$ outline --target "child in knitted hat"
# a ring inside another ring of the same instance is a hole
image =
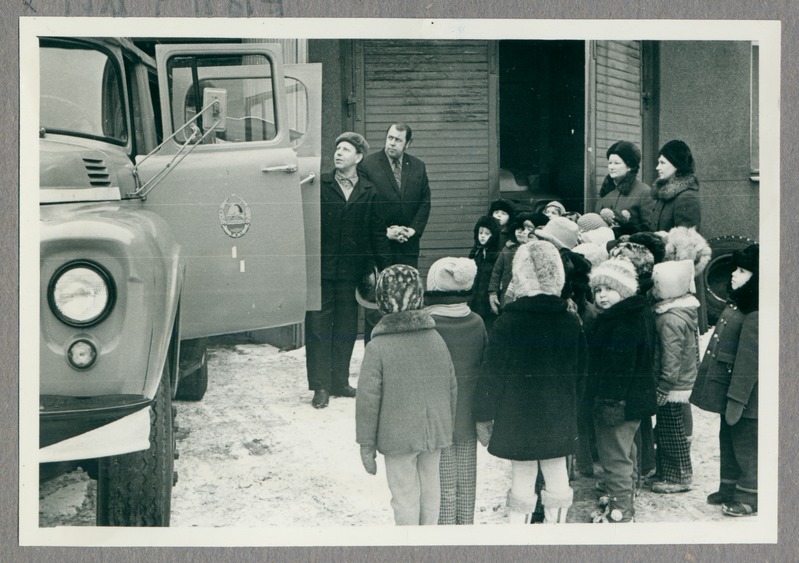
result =
[[[474,244],[468,256],[476,263],[477,271],[472,290],[472,295],[469,301],[470,308],[482,318],[486,326],[486,330],[490,330],[496,315],[492,310],[489,300],[489,286],[492,272],[500,252],[499,241],[500,224],[492,217],[487,215],[479,218],[474,227]]]
[[[520,246],[515,255],[512,266],[516,299],[508,304],[491,331],[475,398],[475,410],[478,438],[490,454],[511,461],[512,482],[508,497],[508,523],[529,524],[537,502],[535,484],[539,466],[547,484],[541,494],[546,522],[557,523],[564,522],[573,498],[565,457],[574,453],[577,436],[576,411],[579,385],[584,371],[585,344],[579,320],[567,310],[566,303],[560,296],[565,280],[562,260],[556,248],[550,242],[535,240]]]
[[[563,204],[558,201],[552,201],[547,203],[543,210],[544,214],[550,217],[561,217],[565,216],[567,212]]]
[[[527,243],[530,231],[530,227],[526,225],[523,217],[517,217],[509,226],[510,238],[502,249],[493,269],[488,290],[491,309],[496,316],[505,303],[505,294],[512,280],[512,267],[513,257],[520,244]]]
[[[720,316],[700,367],[690,399],[691,403],[705,410],[720,414],[720,485],[718,490],[707,497],[708,504],[721,505],[724,514],[730,516],[747,516],[757,514],[758,504],[758,383],[759,262],[759,246],[755,244],[733,253],[730,301]]]
[[[603,245],[616,238],[614,231],[610,228],[601,215],[594,213],[588,213],[583,215],[576,221],[579,229],[579,238],[582,243],[588,242]]]
[[[467,302],[478,270],[474,261],[467,258],[445,257],[432,264],[427,277],[427,290],[425,294],[426,310],[434,319],[437,332],[441,335],[448,348],[453,361],[457,383],[457,403],[452,446],[442,449],[440,470],[441,484],[440,525],[470,525],[474,523],[476,480],[476,436],[473,409],[474,394],[487,337],[484,324],[480,317],[469,309]]]
[[[655,429],[655,436],[657,445],[656,472],[652,488],[652,492],[664,494],[684,492],[691,489],[692,469],[689,444],[683,421],[683,405],[688,402],[697,372],[698,343],[697,312],[699,302],[694,295],[694,264],[689,260],[664,262],[655,265],[652,274],[653,285],[650,295],[654,303],[653,309],[660,341],[655,363],[657,382],[657,423]]]
[[[597,449],[603,470],[602,482],[608,494],[600,499],[600,508],[592,515],[595,522],[631,522],[634,518],[634,490],[633,481],[636,464],[635,456],[632,450],[633,440],[642,418],[653,415],[657,409],[653,363],[657,342],[655,324],[650,305],[645,297],[639,294],[635,268],[628,259],[620,257],[607,260],[592,270],[590,284],[594,294],[594,301],[601,312],[594,321],[587,338],[589,349],[588,379],[586,396],[593,404]]]
[[[379,309],[384,315],[375,327],[363,357],[356,400],[356,441],[360,446],[361,460],[366,471],[374,476],[377,470],[375,455],[378,450],[384,455],[387,482],[392,495],[391,505],[397,525],[434,525],[438,522],[440,506],[440,479],[439,470],[441,450],[452,445],[457,392],[457,386],[452,361],[446,344],[435,328],[435,320],[422,308],[424,290],[418,270],[406,265],[393,265],[382,271],[377,281],[376,298]]]

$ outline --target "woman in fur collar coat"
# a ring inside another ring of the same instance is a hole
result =
[[[446,344],[435,328],[434,319],[422,309],[424,289],[418,271],[408,265],[392,265],[381,272],[376,285],[376,298],[379,310],[384,315],[375,327],[363,358],[356,397],[356,441],[360,445],[362,463],[369,474],[376,474],[375,452],[380,451],[384,455],[387,481],[392,494],[391,504],[397,525],[436,525],[439,519],[440,497],[439,467],[441,450],[452,444],[456,411],[457,387],[453,364]]]
[[[668,142],[660,149],[657,167],[658,178],[652,189],[652,196],[655,201],[650,221],[651,231],[668,231],[677,226],[694,227],[699,231],[701,226],[701,201],[699,193],[699,182],[695,175],[695,163],[690,149],[683,141],[673,140]]]
[[[604,208],[612,211],[612,224],[621,234],[631,234],[636,232],[649,230],[649,224],[653,203],[651,189],[648,185],[638,180],[637,175],[640,167],[641,153],[639,149],[635,144],[625,141],[617,141],[607,151],[606,156],[608,160],[608,173],[600,189],[600,198],[596,206],[596,213],[601,213]],[[604,216],[611,217],[606,211]]]
[[[478,422],[478,437],[492,455],[512,461],[512,483],[508,498],[508,523],[529,524],[536,505],[535,481],[540,466],[547,486],[541,493],[546,522],[564,522],[572,497],[565,457],[576,452],[578,391],[584,368],[586,346],[579,319],[568,311],[566,302],[559,297],[565,280],[560,254],[551,242],[534,240],[520,246],[513,260],[513,280],[516,298],[496,321],[490,334],[475,398],[475,417]]]
[[[657,424],[655,428],[655,435],[658,446],[656,479],[651,490],[656,493],[677,493],[690,490],[692,478],[692,468],[689,445],[683,421],[683,405],[687,403],[696,377],[698,352],[697,313],[699,302],[693,294],[694,284],[694,264],[690,259],[660,263],[654,266],[652,275],[653,287],[650,294],[655,303],[653,309],[660,345],[655,351],[655,373],[657,380]]]

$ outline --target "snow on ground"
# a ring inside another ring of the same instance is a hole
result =
[[[180,456],[175,465],[180,477],[173,493],[172,527],[351,526],[394,525],[382,457],[378,454],[378,475],[372,476],[363,471],[355,438],[355,399],[331,398],[329,408],[318,410],[311,407],[305,371],[304,348],[284,353],[267,344],[231,343],[229,339],[216,342],[209,350],[209,390],[201,403],[178,402],[177,439]],[[724,521],[719,507],[707,505],[704,498],[718,486],[718,416],[694,408],[695,434],[692,450],[695,475],[693,491],[675,495],[659,495],[643,490],[636,501],[637,522]],[[74,471],[40,487],[40,526],[94,524],[94,483],[81,471]],[[478,480],[475,524],[502,524],[505,520],[505,498],[510,482],[510,463],[489,455],[484,447],[478,446]],[[595,505],[594,478],[580,477],[572,482],[576,501],[568,516],[570,522],[586,522]],[[351,366],[351,385],[356,386],[363,350],[363,341],[358,341]]]

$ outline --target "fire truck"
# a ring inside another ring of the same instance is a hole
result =
[[[317,178],[320,164],[321,65],[288,65],[282,63],[280,46],[267,43],[176,43],[154,40],[42,37],[39,42],[40,96],[39,128],[40,182],[40,291],[39,456],[40,480],[81,465],[97,483],[97,524],[104,526],[169,526],[172,487],[176,483],[173,399],[201,400],[207,385],[206,343],[209,336],[301,323],[307,309],[319,307],[319,203]]]

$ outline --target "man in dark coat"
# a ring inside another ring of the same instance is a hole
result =
[[[348,383],[349,365],[357,334],[358,306],[355,297],[355,288],[373,261],[381,269],[389,265],[389,250],[380,209],[375,203],[375,191],[373,185],[357,171],[357,165],[368,150],[368,145],[362,135],[346,131],[337,138],[334,158],[335,170],[321,176],[320,198],[321,212],[321,310],[306,312],[305,327],[307,375],[310,389],[314,391],[312,404],[316,409],[328,406],[329,396],[354,397],[356,392]]]

